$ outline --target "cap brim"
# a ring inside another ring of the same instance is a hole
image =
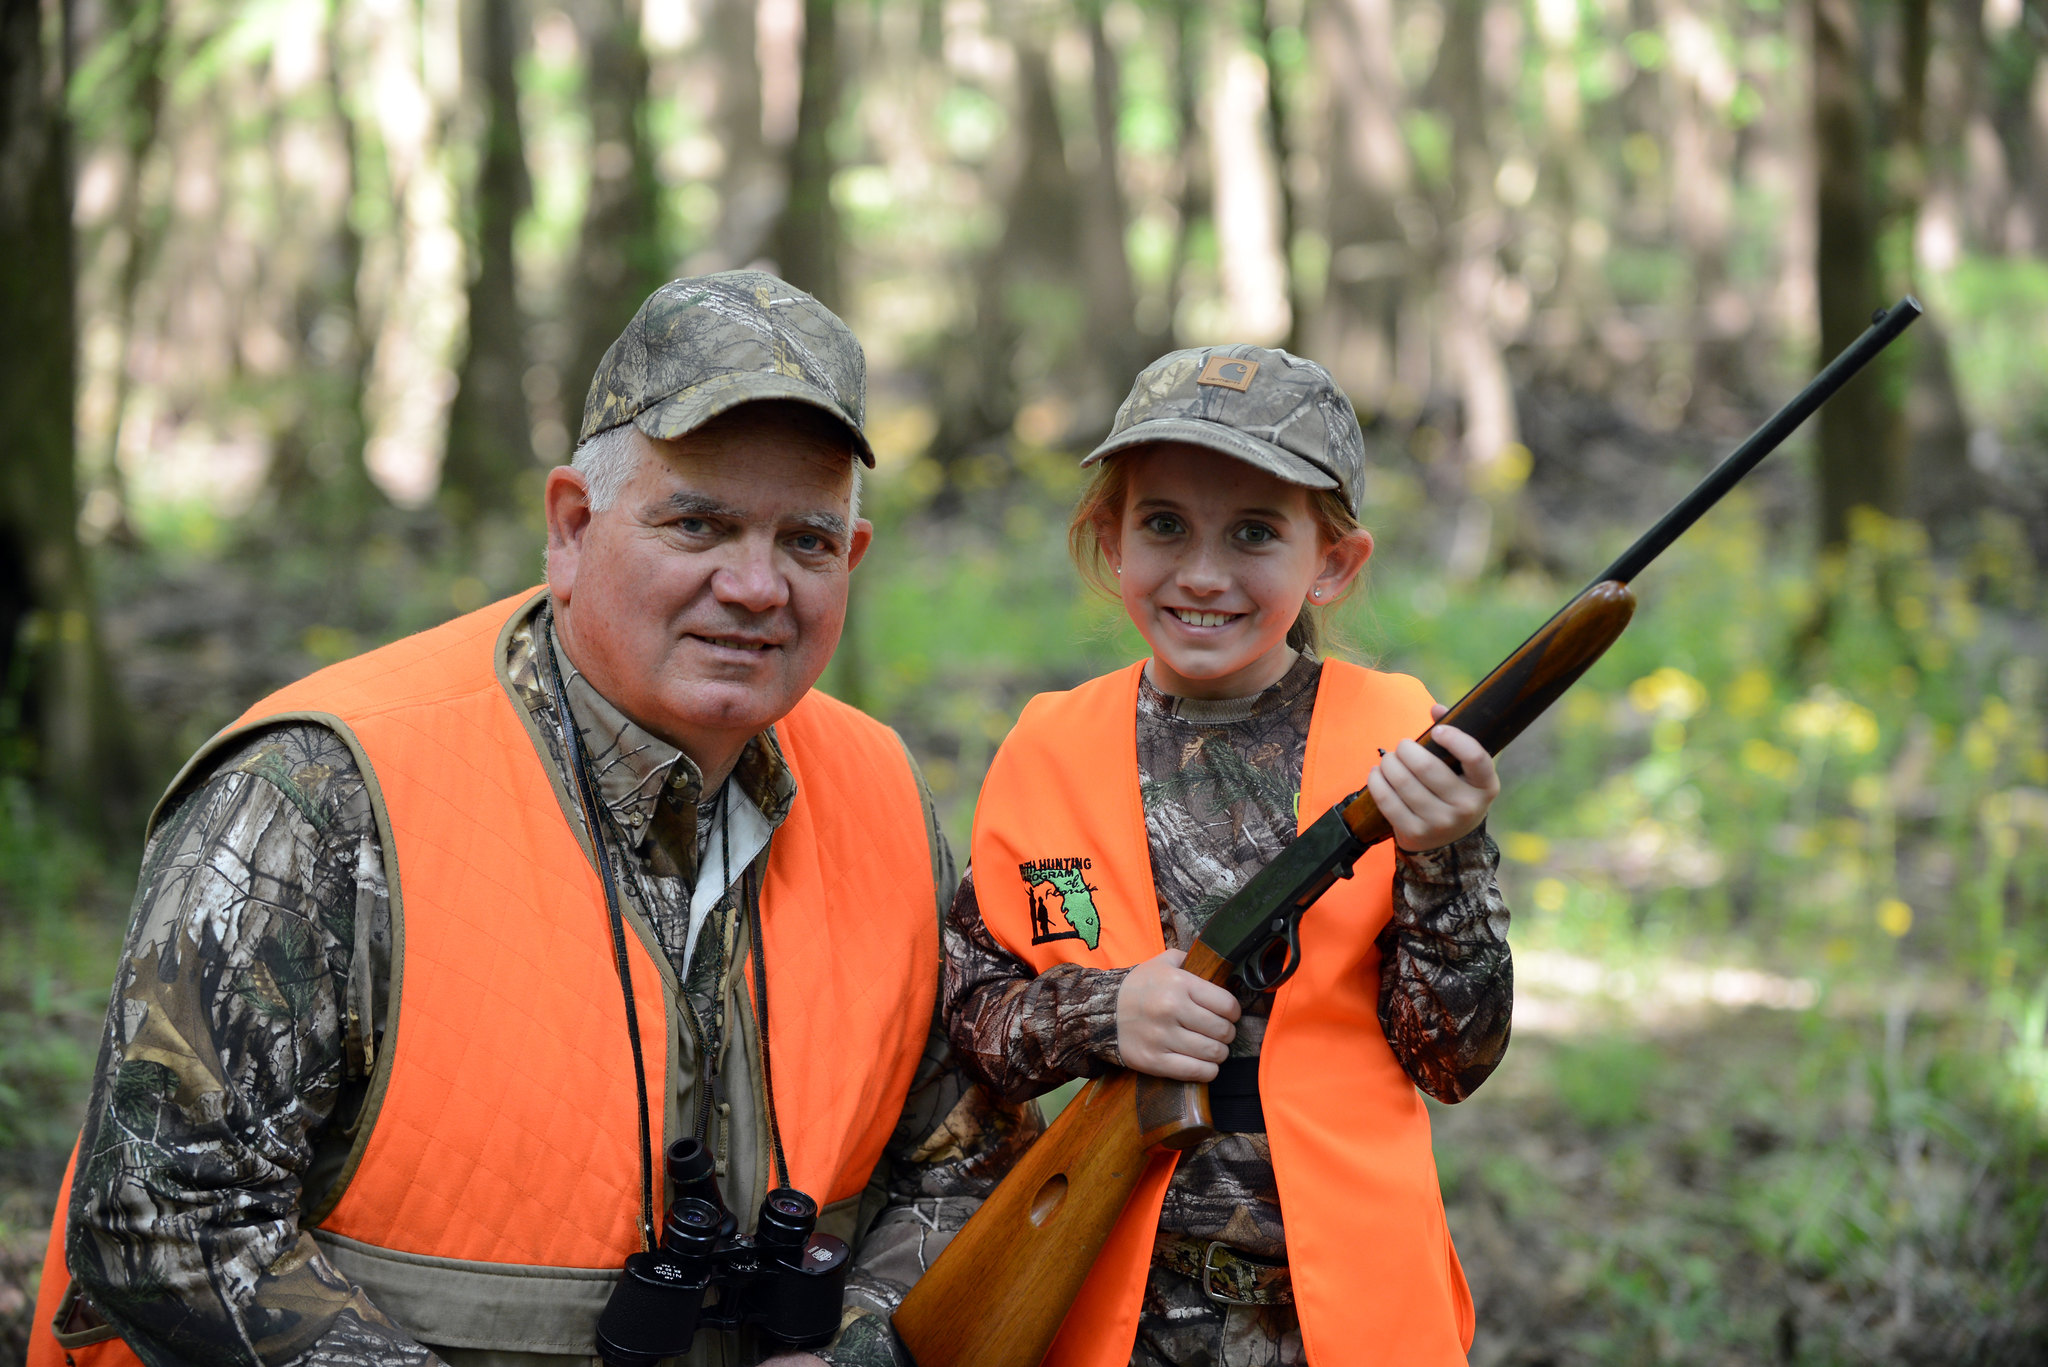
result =
[[[1084,467],[1136,446],[1164,442],[1182,442],[1210,449],[1240,459],[1284,481],[1314,489],[1339,489],[1340,480],[1321,465],[1223,424],[1188,418],[1162,418],[1141,422],[1107,439],[1080,462]]]
[[[837,419],[848,431],[856,456],[869,468],[876,466],[873,450],[858,424],[821,388],[800,377],[752,370],[719,376],[652,404],[632,420],[645,435],[658,440],[682,436],[721,414],[747,403],[768,400],[794,401],[817,408]]]

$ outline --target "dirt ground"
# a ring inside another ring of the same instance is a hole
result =
[[[1827,1020],[1812,1011],[1711,1005],[1660,1015],[1547,994],[1540,983],[1522,996],[1523,1026],[1501,1071],[1467,1104],[1433,1110],[1448,1216],[1479,1308],[1474,1367],[1566,1367],[1570,1364],[2048,1363],[2048,1309],[2041,1294],[2048,1255],[2039,1191],[2048,1183],[2048,1162],[2037,1143],[2019,1165],[1924,1072],[1939,1043],[1939,1021]],[[0,1172],[0,1363],[19,1361],[61,1152],[12,1152]]]

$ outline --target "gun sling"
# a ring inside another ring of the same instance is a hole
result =
[[[1265,1133],[1266,1125],[1258,1087],[1258,1056],[1229,1058],[1220,1065],[1218,1075],[1209,1085],[1209,1096],[1214,1129],[1220,1133]]]

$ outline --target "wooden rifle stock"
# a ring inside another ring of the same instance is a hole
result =
[[[1176,1083],[1120,1071],[1087,1084],[952,1240],[907,1296],[892,1321],[919,1367],[1038,1367],[1111,1232],[1148,1168],[1213,1136],[1206,1084]],[[1922,312],[1910,296],[1873,318],[1872,326],[1610,566],[1448,711],[1440,724],[1459,727],[1496,755],[1577,680],[1619,636],[1635,610],[1629,582]],[[1219,986],[1236,974],[1258,991],[1278,987],[1294,971],[1298,919],[1365,850],[1393,834],[1368,791],[1362,790],[1326,813],[1211,917],[1181,966]],[[1423,741],[1435,754],[1457,766],[1439,746]]]

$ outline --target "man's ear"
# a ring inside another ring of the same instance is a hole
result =
[[[873,527],[871,522],[864,518],[855,518],[848,552],[848,570],[852,570],[860,563],[870,546],[873,538]]]
[[[568,466],[559,466],[550,471],[545,486],[544,501],[547,529],[547,580],[552,597],[561,605],[571,600],[583,542],[594,515],[590,503],[588,486],[583,474]]]
[[[1314,600],[1323,604],[1335,603],[1349,589],[1370,558],[1375,543],[1370,533],[1359,527],[1325,549],[1320,570],[1311,587],[1320,591]]]

